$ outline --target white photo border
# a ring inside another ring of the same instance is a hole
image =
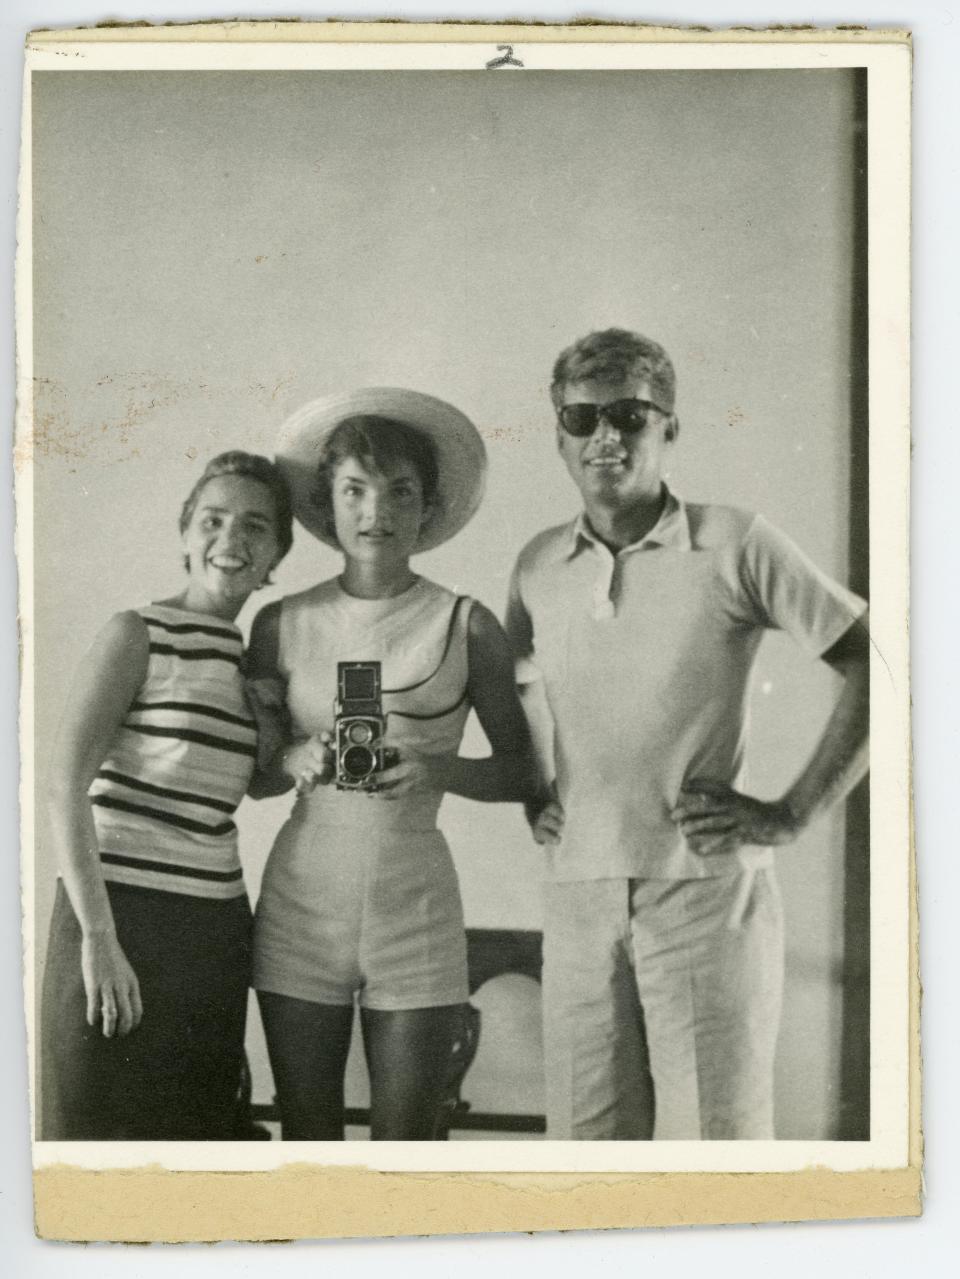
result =
[[[776,1172],[820,1168],[842,1171],[906,1168],[915,1150],[915,1018],[908,614],[909,465],[910,461],[909,287],[911,50],[908,42],[889,33],[851,32],[848,40],[824,39],[821,31],[793,40],[772,36],[724,41],[722,34],[645,39],[640,31],[606,40],[593,28],[588,38],[567,27],[561,39],[516,37],[513,52],[530,69],[866,68],[868,79],[868,174],[871,632],[873,640],[871,672],[871,1136],[869,1141],[798,1142],[410,1143],[34,1143],[34,1168],[65,1164],[86,1169],[136,1168],[147,1164],[173,1170],[267,1170],[294,1163],[403,1171],[514,1172]],[[333,29],[303,25],[274,37],[262,26],[242,38],[225,38],[226,27],[154,29],[149,38],[141,31],[50,33],[30,38],[25,76],[17,294],[19,345],[17,514],[23,656],[21,706],[23,875],[26,978],[31,1080],[37,1043],[31,1017],[34,1005],[33,870],[34,795],[32,713],[32,479],[28,456],[31,416],[30,72],[107,70],[482,69],[507,28],[460,28],[452,40],[418,40],[412,25],[392,39],[332,38]]]

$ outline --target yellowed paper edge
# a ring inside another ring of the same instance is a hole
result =
[[[28,46],[36,47],[69,39],[71,43],[256,42],[475,42],[508,41],[569,43],[650,42],[711,43],[855,43],[859,44],[910,43],[910,33],[903,29],[850,25],[827,29],[803,25],[760,28],[735,27],[707,29],[703,27],[612,23],[587,18],[567,24],[533,24],[468,22],[421,23],[392,19],[362,22],[309,22],[296,19],[266,20],[226,22],[216,21],[177,25],[108,24],[83,28],[38,30],[28,36]]]
[[[917,1167],[846,1174],[820,1170],[783,1174],[504,1175],[391,1173],[300,1165],[268,1173],[185,1173],[144,1168],[122,1172],[87,1172],[60,1166],[35,1173],[36,1227],[41,1237],[64,1240],[168,1241],[251,1240],[584,1229],[915,1216],[920,1214],[920,1173]]]

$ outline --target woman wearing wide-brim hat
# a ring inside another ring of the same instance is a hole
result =
[[[467,989],[465,933],[456,872],[436,817],[444,792],[489,802],[531,799],[535,778],[528,731],[515,689],[511,652],[496,618],[482,605],[418,576],[409,557],[445,542],[464,526],[480,504],[486,467],[485,447],[473,424],[453,406],[427,395],[395,388],[370,388],[309,403],[284,425],[276,458],[292,489],[296,516],[306,530],[344,555],[341,575],[265,608],[255,620],[250,648],[250,677],[283,681],[292,741],[275,759],[275,790],[297,786],[298,799],[270,854],[257,911],[254,970],[285,1140],[343,1139],[343,1083],[355,1001],[359,1004],[371,1087],[371,1138],[419,1141],[432,1138],[449,1059]],[[370,791],[339,789],[333,742],[340,662],[379,663],[388,753]],[[489,758],[463,759],[457,753],[471,706],[492,746]]]

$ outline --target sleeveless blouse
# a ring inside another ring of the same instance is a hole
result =
[[[278,668],[287,682],[287,700],[296,737],[334,730],[338,661],[381,661],[382,704],[387,720],[385,743],[403,753],[405,745],[423,754],[455,752],[459,747],[469,710],[467,691],[468,669],[467,628],[471,601],[421,577],[401,596],[371,600],[348,596],[335,578],[282,602]],[[305,799],[312,822],[331,826],[423,831],[435,829],[442,793],[423,792],[388,801],[362,794],[339,791],[332,785],[318,787]]]
[[[204,898],[235,898],[245,893],[233,815],[248,786],[256,758],[257,727],[246,700],[241,670],[242,640],[238,627],[206,615],[153,604],[137,610],[150,633],[147,675],[89,791],[105,879],[115,882]]]

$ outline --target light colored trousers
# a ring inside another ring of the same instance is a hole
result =
[[[773,1139],[773,1070],[783,986],[783,923],[779,891],[771,868],[720,877],[681,881],[620,879],[546,884],[544,934],[544,997],[548,1140],[668,1139]]]

